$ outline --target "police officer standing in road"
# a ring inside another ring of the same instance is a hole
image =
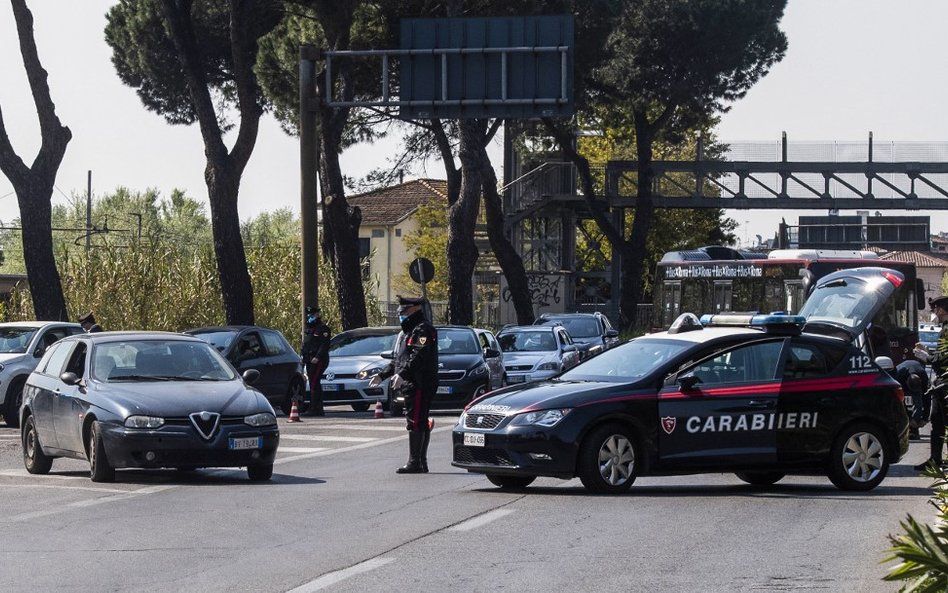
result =
[[[426,302],[424,298],[407,298],[399,296],[398,314],[402,330],[395,347],[394,360],[380,373],[371,379],[369,386],[378,386],[386,377],[392,377],[389,389],[394,389],[404,397],[409,438],[409,459],[407,464],[397,469],[396,473],[428,473],[427,450],[430,439],[430,430],[428,419],[431,403],[437,391],[438,377],[437,331],[425,317],[424,306]]]
[[[948,296],[941,296],[930,301],[932,310],[941,325],[941,329],[935,353],[931,358],[922,343],[915,344],[914,355],[923,362],[930,362],[934,372],[933,386],[930,390],[932,400],[931,405],[931,422],[930,455],[929,459],[915,467],[916,470],[923,470],[929,467],[940,468],[943,458],[946,423],[946,406],[948,406]]]
[[[321,320],[321,313],[318,307],[307,307],[303,342],[301,350],[301,358],[305,365],[310,387],[311,403],[307,414],[311,416],[325,416],[324,410],[323,393],[321,385],[321,377],[329,362],[329,349],[331,334],[331,329]]]

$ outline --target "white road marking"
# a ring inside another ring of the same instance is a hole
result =
[[[320,435],[305,435],[297,434],[289,435],[281,433],[280,437],[281,441],[286,440],[322,441],[349,442],[363,443],[378,440],[370,437],[356,437],[342,436]]]
[[[275,460],[274,465],[279,465],[295,461],[359,450],[385,444],[407,441],[406,436],[400,436],[384,439],[376,439],[366,443],[362,443],[345,447],[335,448],[319,452],[279,458]],[[452,427],[435,428],[432,433],[444,432],[452,429]]]
[[[388,426],[356,425],[334,424],[325,425],[323,424],[319,424],[314,426],[319,429],[332,430],[374,431],[380,431],[394,432],[396,431],[407,432],[405,425],[395,426]],[[281,437],[283,434],[281,431]]]
[[[494,521],[502,518],[514,512],[513,510],[497,509],[483,514],[448,528],[449,531],[469,531],[487,524]]]
[[[76,501],[56,508],[15,515],[5,518],[9,522],[18,522],[61,513],[69,509],[81,508],[114,502],[145,495],[157,493],[179,487],[175,485],[169,485],[167,486],[156,486],[148,487],[133,491],[99,498]]]
[[[345,569],[325,574],[307,583],[289,591],[286,593],[309,593],[321,590],[326,588],[353,576],[370,571],[390,563],[394,561],[394,558],[373,558]]]
[[[37,479],[73,480],[79,480],[88,481],[89,479],[88,475],[59,475],[55,474],[43,475],[34,475],[30,474],[24,469],[0,470],[0,476],[21,477],[29,477]]]
[[[312,447],[287,447],[281,445],[278,449],[279,452],[290,453],[308,453],[326,450],[326,448]]]

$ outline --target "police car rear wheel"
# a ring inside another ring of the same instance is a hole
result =
[[[530,485],[536,478],[532,476],[512,476],[488,474],[485,476],[494,485],[507,490],[517,490],[524,489]]]
[[[785,473],[773,472],[737,472],[735,475],[741,480],[751,485],[764,486],[773,485],[785,476]]]
[[[886,453],[886,444],[880,428],[870,424],[855,424],[845,429],[838,435],[831,451],[828,476],[834,485],[843,490],[854,491],[868,491],[878,486],[887,474],[889,463]]]
[[[579,453],[579,476],[583,484],[588,490],[598,493],[619,493],[627,491],[635,480],[637,470],[635,441],[629,429],[617,424],[609,424],[596,429],[585,439]]]

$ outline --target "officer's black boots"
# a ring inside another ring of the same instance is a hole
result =
[[[395,473],[404,474],[424,473],[427,470],[422,468],[421,459],[422,447],[424,439],[424,432],[420,431],[409,431],[409,444],[410,452],[409,459],[407,464],[397,469]]]
[[[913,469],[920,471],[927,469],[930,467],[936,468],[940,468],[942,464],[942,454],[944,446],[945,436],[938,437],[933,435],[930,442],[931,448],[930,458],[924,462],[913,467]]]
[[[427,455],[427,451],[430,440],[431,430],[424,430],[422,433],[423,435],[419,458],[419,462],[421,467],[421,473],[428,473]]]

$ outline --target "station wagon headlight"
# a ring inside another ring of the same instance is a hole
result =
[[[511,422],[512,425],[536,425],[546,427],[551,427],[555,425],[572,410],[567,408],[565,409],[555,409],[530,412],[517,415]]]
[[[355,378],[358,380],[364,380],[369,378],[380,373],[384,370],[383,367],[374,367],[362,370],[355,374]]]
[[[482,375],[488,372],[488,369],[486,365],[479,365],[473,369],[469,372],[471,376],[477,376]]]
[[[555,362],[549,362],[543,363],[537,366],[537,370],[549,370],[558,371],[562,369],[560,363],[553,361]]]
[[[164,423],[164,418],[160,417],[147,416],[143,415],[135,415],[127,418],[124,423],[124,426],[129,428],[144,429],[156,428],[161,427]]]
[[[276,418],[274,414],[265,412],[244,417],[244,423],[250,426],[257,427],[269,426],[277,424]]]

